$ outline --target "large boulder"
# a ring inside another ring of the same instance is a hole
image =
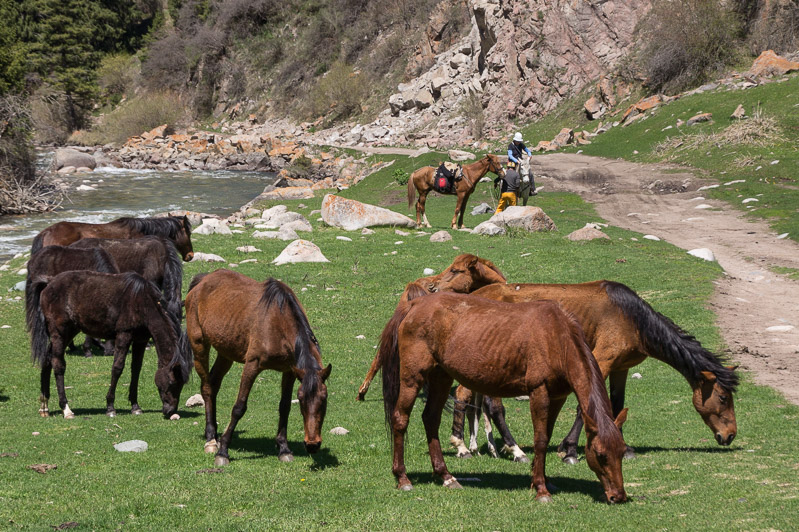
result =
[[[361,229],[365,227],[386,226],[415,227],[415,222],[406,216],[383,208],[363,203],[331,194],[327,194],[323,199],[321,212],[323,221],[329,225],[350,231]]]
[[[500,235],[506,232],[504,228],[497,225],[489,221],[484,221],[472,230],[472,234],[491,236]]]
[[[61,148],[56,150],[53,162],[55,170],[71,166],[77,168],[82,167],[86,167],[91,169],[95,169],[97,165],[95,159],[92,155],[69,148]]]
[[[767,76],[781,75],[794,70],[799,70],[799,62],[790,61],[778,55],[772,50],[766,50],[755,60],[748,74],[752,76]]]
[[[213,218],[207,218],[202,220],[202,224],[198,227],[193,229],[191,233],[195,234],[208,235],[214,234],[231,235],[231,231],[225,222],[221,220]]]
[[[300,220],[308,222],[302,214],[290,211],[271,216],[269,219],[262,219],[262,224],[265,229],[276,229],[288,223]]]
[[[558,230],[552,219],[539,207],[527,206],[512,206],[499,213],[491,217],[488,221],[498,226],[519,227],[531,232]]]
[[[279,265],[288,263],[309,262],[330,262],[322,253],[319,247],[312,243],[306,240],[299,239],[292,242],[283,250],[277,258],[272,261],[274,264]]]

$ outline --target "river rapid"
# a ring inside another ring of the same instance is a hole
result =
[[[32,240],[38,232],[50,225],[60,221],[71,221],[93,223],[102,223],[124,216],[151,216],[157,213],[181,209],[224,216],[229,215],[261,193],[266,186],[274,182],[275,174],[271,172],[206,171],[172,172],[152,170],[137,170],[109,167],[101,167],[90,173],[69,175],[63,178],[71,183],[70,191],[59,209],[48,213],[0,217],[0,264],[18,253],[29,251]],[[97,190],[77,191],[79,185],[89,185]]]

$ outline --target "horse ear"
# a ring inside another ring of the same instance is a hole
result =
[[[702,371],[700,374],[700,380],[703,382],[710,383],[714,383],[717,379],[716,375],[714,373],[707,371]]]
[[[733,365],[731,366],[727,366],[726,368],[731,371],[736,371],[739,366],[740,365]]]
[[[467,255],[468,259],[466,266],[469,269],[473,268],[476,264],[479,264],[479,259],[480,258],[475,255]]]
[[[322,380],[322,382],[324,382],[329,378],[332,368],[332,364],[328,364],[328,366],[322,370],[320,372],[320,376]]]
[[[294,373],[295,378],[301,381],[302,381],[303,378],[305,374],[305,370],[296,367],[292,367],[293,375]]]
[[[627,419],[627,415],[628,409],[624,408],[618,415],[614,421],[614,425],[615,424],[617,428],[621,430],[622,426]]]

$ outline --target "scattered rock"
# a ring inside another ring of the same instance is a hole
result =
[[[115,449],[120,452],[142,452],[147,451],[148,447],[147,441],[139,440],[131,440],[123,442],[114,445]]]
[[[276,239],[286,241],[291,240],[295,240],[299,238],[297,232],[290,228],[285,226],[276,231],[255,231],[252,236],[255,238],[270,239]]]
[[[425,268],[423,271],[423,275],[426,276],[431,276],[435,274],[435,270],[434,270],[431,268]]]
[[[790,61],[778,55],[772,50],[766,50],[756,59],[748,73],[749,76],[768,76],[781,75],[794,70],[799,70],[799,62]]]
[[[282,187],[267,191],[264,192],[256,198],[257,201],[266,200],[266,201],[275,200],[310,199],[314,197],[314,191],[309,187]]]
[[[330,430],[330,434],[339,435],[345,435],[349,433],[350,431],[342,427],[338,426],[339,427],[335,427]]]
[[[204,406],[204,401],[201,394],[197,394],[193,395],[186,400],[185,406],[189,408]]]
[[[448,151],[449,159],[456,162],[461,162],[470,160],[475,159],[475,155],[469,152],[464,151],[460,150],[453,149]]]
[[[512,206],[499,213],[491,217],[488,221],[496,225],[501,226],[519,227],[531,232],[540,231],[552,231],[558,229],[550,217],[546,215],[542,209],[538,207],[528,206]]]
[[[24,281],[24,280],[17,283],[13,286],[13,290],[16,291],[25,291],[26,281]]]
[[[714,254],[710,249],[706,248],[697,248],[687,252],[688,254],[711,262],[716,260]]]
[[[712,209],[713,207],[712,205],[706,204],[701,204],[694,207],[696,209],[703,210],[708,209]]]
[[[370,235],[375,233],[375,231],[371,229],[367,228],[363,228],[361,232],[362,235]]]
[[[471,215],[477,215],[492,213],[495,209],[488,204],[484,202],[476,206],[475,206],[471,212]]]
[[[308,232],[312,232],[313,228],[308,220],[303,217],[284,224],[280,226],[280,231]]]
[[[247,246],[245,246],[237,247],[236,250],[241,252],[248,253],[259,252],[263,250],[250,245]]]
[[[396,234],[400,236],[408,236],[411,234],[408,232],[397,229],[395,230],[395,234]]]
[[[214,218],[207,218],[202,220],[202,223],[199,227],[192,229],[192,234],[210,235],[212,234],[231,235],[232,232],[224,221]]]
[[[51,470],[57,469],[57,465],[51,464],[41,463],[43,464],[35,464],[27,466],[27,468],[35,471],[39,473],[44,474]]]
[[[322,219],[329,225],[350,231],[372,226],[392,226],[415,227],[415,222],[406,216],[383,208],[340,197],[332,194],[327,194],[322,201]]]
[[[739,120],[747,118],[744,108],[742,104],[739,104],[735,110],[730,117],[730,119]]]
[[[792,330],[796,327],[789,325],[780,325],[778,326],[771,326],[766,328],[766,331],[771,332],[787,332]]]
[[[590,225],[586,225],[586,226],[571,233],[565,237],[572,241],[584,241],[598,239],[611,239],[608,235],[604,233],[600,230]]]
[[[452,240],[452,236],[445,230],[441,230],[431,235],[430,240],[432,242],[446,242]]]
[[[96,188],[88,185],[83,185],[83,184],[76,187],[76,190],[81,191],[93,191],[97,190]]]
[[[352,240],[351,238],[344,236],[337,236],[336,239],[342,241],[351,242]]]
[[[741,203],[745,204],[753,202],[758,202],[760,201],[756,198],[747,198],[741,201],[743,202]]]
[[[472,230],[472,234],[475,234],[488,236],[492,236],[504,234],[506,232],[504,227],[501,227],[495,224],[490,221],[484,221]]]
[[[193,258],[191,262],[228,262],[220,256],[215,254],[199,252],[195,252]]]
[[[690,126],[703,122],[708,122],[712,120],[712,113],[702,113],[692,117],[688,120],[686,124]]]
[[[642,238],[649,240],[655,241],[659,241],[662,240],[658,237],[654,235],[651,235],[647,234],[649,235],[644,235]]]
[[[280,254],[277,258],[272,261],[275,265],[280,265],[288,263],[311,262],[330,262],[322,253],[319,247],[309,241],[300,239],[288,245]]]

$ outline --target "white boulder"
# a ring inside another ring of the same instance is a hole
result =
[[[686,252],[690,255],[703,259],[707,261],[716,261],[715,257],[713,253],[710,249],[706,248],[697,248]]]
[[[327,194],[322,201],[322,219],[326,224],[350,231],[375,226],[392,226],[415,227],[415,222],[406,216],[383,208],[363,203],[331,194]]]
[[[500,235],[506,232],[504,227],[501,227],[495,224],[490,221],[485,221],[480,224],[473,229],[472,234],[491,236]]]
[[[541,208],[530,206],[512,206],[499,213],[492,216],[488,221],[498,226],[519,227],[531,232],[540,231],[548,231],[557,230],[556,225],[549,216],[545,214]]]
[[[280,265],[288,263],[311,262],[330,262],[322,253],[319,247],[309,241],[300,239],[292,242],[283,250],[277,258],[272,261],[275,265]]]

